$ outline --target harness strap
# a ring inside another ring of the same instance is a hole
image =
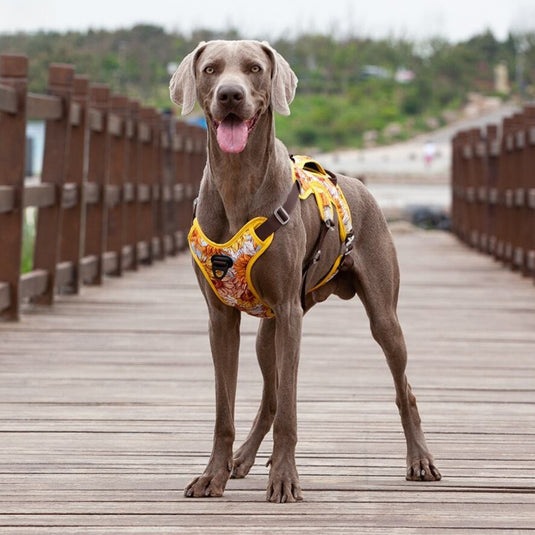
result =
[[[324,223],[321,227],[321,229],[311,254],[304,266],[302,272],[301,299],[301,303],[303,310],[305,310],[306,288],[307,275],[310,268],[319,261],[324,240],[329,230],[333,228]]]
[[[269,218],[256,229],[255,232],[258,237],[262,241],[275,232],[282,226],[286,225],[289,222],[291,213],[297,204],[299,198],[300,188],[298,181],[296,181],[292,187],[284,204],[278,207]]]

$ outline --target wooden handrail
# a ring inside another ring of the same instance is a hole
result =
[[[535,176],[532,171],[535,166],[535,105],[528,105],[521,112],[504,119],[500,125],[488,125],[485,130],[474,129],[458,132],[452,142],[452,229],[458,237],[469,245],[491,255],[512,269],[517,270],[525,276],[535,277],[535,192]]]
[[[50,65],[47,94],[27,93],[28,59],[22,55],[4,54],[0,56],[0,207],[0,238],[2,261],[0,265],[0,315],[8,319],[19,319],[22,301],[52,304],[56,292],[68,288],[70,293],[77,293],[80,283],[103,284],[104,275],[121,275],[125,269],[137,269],[142,262],[148,264],[184,249],[186,232],[191,220],[191,199],[198,190],[203,165],[204,135],[199,127],[188,126],[172,117],[118,95],[112,95],[107,87],[101,84],[91,85],[87,77],[74,75],[74,67],[63,64]],[[45,120],[46,128],[42,178],[38,183],[24,183],[24,163],[25,127],[28,119]],[[24,274],[20,273],[22,243],[23,211],[26,207],[38,211],[33,270]]]

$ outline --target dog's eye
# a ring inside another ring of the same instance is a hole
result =
[[[261,71],[261,67],[257,65],[253,65],[250,69],[251,72],[254,73],[259,73]]]
[[[213,75],[215,71],[214,67],[210,66],[207,66],[204,70],[205,73],[211,75],[212,73]]]

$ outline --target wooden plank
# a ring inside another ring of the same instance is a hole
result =
[[[0,474],[0,528],[14,533],[163,533],[188,531],[239,535],[280,532],[301,534],[340,533],[424,534],[494,532],[532,532],[535,521],[535,394],[531,380],[535,371],[535,290],[530,281],[509,273],[485,257],[471,254],[448,233],[416,232],[396,236],[402,279],[399,311],[409,350],[409,378],[416,394],[428,440],[445,478],[439,484],[404,481],[404,443],[390,376],[380,349],[371,337],[365,310],[357,303],[331,299],[307,313],[304,323],[299,379],[297,462],[306,501],[281,507],[263,502],[273,441],[268,435],[248,478],[230,481],[221,499],[185,499],[181,489],[203,469],[210,456],[214,416],[214,384],[206,325],[206,307],[194,277],[189,254],[181,254],[130,276],[110,280],[105,286],[88,289],[78,296],[60,296],[50,313],[28,314],[20,325],[0,324],[2,371],[8,379],[2,384]],[[242,318],[241,360],[236,409],[237,446],[247,435],[263,389],[255,354],[256,318]]]
[[[82,107],[79,102],[75,102],[71,102],[70,115],[70,122],[72,126],[80,126],[83,116],[83,111]],[[75,86],[77,80],[84,79],[88,79],[87,77],[75,76]],[[75,90],[76,93],[76,87]]]
[[[62,100],[58,96],[50,95],[44,95],[32,93],[28,93],[27,102],[27,114],[28,118],[36,120],[58,120],[64,118],[64,109]]]
[[[0,312],[6,310],[11,304],[10,287],[8,283],[2,282],[0,280]]]
[[[118,137],[123,135],[123,127],[124,121],[121,117],[113,113],[108,116],[108,132],[112,135]]]
[[[174,195],[174,199],[177,203],[185,199],[185,188],[183,184],[175,184],[173,191]]]
[[[152,192],[151,187],[145,184],[139,184],[138,186],[137,197],[138,201],[142,203],[146,203],[151,201],[152,199],[151,194]]]
[[[76,207],[79,203],[78,184],[74,183],[64,183],[62,189],[62,207],[65,209]]]
[[[117,185],[106,185],[105,190],[105,201],[108,207],[112,208],[119,204],[121,200],[121,188]]]
[[[123,196],[124,202],[128,203],[131,202],[135,201],[136,198],[135,193],[135,186],[133,183],[129,182],[128,183],[124,183],[123,188]]]
[[[76,273],[74,264],[70,261],[66,261],[58,263],[56,270],[56,289],[60,291],[67,286],[71,287],[75,281]]]
[[[134,256],[133,247],[130,245],[124,245],[122,251],[122,263],[124,267],[124,269],[131,269],[133,265],[134,260]]]
[[[148,259],[150,255],[149,248],[149,244],[148,246],[147,242],[142,241],[137,243],[137,254],[138,258],[140,261],[144,261]]]
[[[102,133],[104,129],[104,115],[102,111],[93,107],[88,110],[88,118],[89,126],[90,130],[95,132]]]
[[[24,299],[33,298],[41,296],[48,291],[50,284],[50,278],[49,274],[46,270],[36,269],[21,276],[20,287],[21,298]]]
[[[403,506],[402,510],[395,509],[386,514],[376,507],[357,513],[341,513],[340,508],[333,508],[327,512],[309,512],[305,510],[301,516],[299,509],[301,504],[284,506],[284,511],[277,511],[275,506],[264,503],[261,512],[252,511],[239,514],[155,514],[93,515],[83,514],[47,515],[46,513],[25,515],[13,514],[5,515],[3,526],[71,527],[100,527],[107,526],[112,530],[115,525],[143,527],[164,526],[173,531],[189,528],[209,528],[216,526],[236,529],[236,524],[247,528],[241,533],[250,533],[258,528],[268,528],[272,530],[289,529],[295,530],[310,525],[328,530],[332,527],[351,528],[358,531],[360,527],[374,525],[383,529],[402,528],[415,530],[420,528],[429,529],[444,528],[464,530],[475,524],[481,529],[508,530],[532,530],[533,515],[531,511],[520,510],[512,516],[502,516],[499,507],[493,512],[477,507],[471,508],[461,515],[454,513],[443,513],[440,504],[436,504],[432,509],[414,504]]]
[[[105,274],[116,273],[119,265],[119,260],[116,252],[110,251],[104,253],[102,261],[103,263],[103,269]]]
[[[147,143],[151,141],[151,133],[150,126],[145,122],[141,122],[138,126],[138,132],[139,140],[144,143]]]
[[[94,255],[89,255],[82,258],[80,264],[81,278],[84,283],[88,284],[92,284],[98,275],[99,269],[99,259]]]
[[[25,208],[30,207],[50,207],[55,205],[56,201],[56,188],[54,184],[50,183],[38,183],[40,184],[25,185],[24,206]]]
[[[83,184],[84,190],[85,202],[88,204],[98,204],[100,197],[100,191],[101,189],[99,184],[94,182],[87,182]]]
[[[13,186],[0,186],[0,213],[5,213],[10,212],[14,209],[15,203],[15,190]]]
[[[5,112],[14,114],[18,112],[17,94],[15,90],[11,87],[3,85],[0,85],[0,110]]]

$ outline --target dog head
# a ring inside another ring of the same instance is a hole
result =
[[[220,149],[229,153],[239,153],[243,150],[260,117],[270,108],[283,115],[290,115],[289,105],[294,98],[297,82],[297,78],[286,61],[267,42],[247,41],[213,41],[200,43],[195,50],[186,56],[171,79],[170,86],[171,100],[182,107],[182,115],[191,113],[197,99],[204,112],[209,127],[214,129]]]

